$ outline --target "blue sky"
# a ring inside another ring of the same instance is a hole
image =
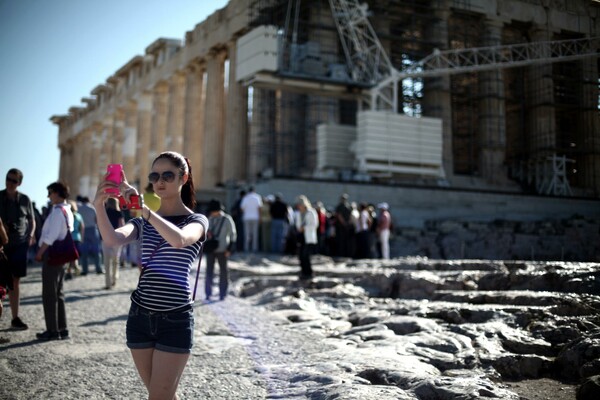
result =
[[[183,39],[186,31],[192,30],[196,24],[227,4],[227,0],[100,0],[0,0],[0,144],[0,173],[2,177],[1,189],[5,188],[4,176],[9,168],[16,167],[24,172],[24,181],[19,190],[30,196],[39,209],[46,201],[46,187],[58,179],[59,169],[58,128],[48,120],[54,114],[66,114],[71,106],[81,105],[81,98],[90,96],[90,92],[136,55],[144,53],[146,47],[160,37]]]

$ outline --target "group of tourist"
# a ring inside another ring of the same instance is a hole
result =
[[[250,187],[248,191],[241,191],[239,198],[230,211],[237,230],[237,251],[282,254],[298,254],[298,239],[297,216],[302,205],[309,204],[308,212],[316,214],[316,240],[312,252],[334,257],[359,258],[390,258],[389,236],[393,227],[388,203],[382,202],[376,206],[372,204],[351,202],[347,194],[343,194],[335,208],[329,210],[325,208],[322,202],[318,201],[313,204],[306,196],[298,196],[292,206],[285,202],[281,193],[263,196],[256,193],[254,188]]]
[[[152,398],[176,398],[177,384],[188,360],[193,341],[194,316],[192,306],[194,300],[188,278],[206,240],[217,240],[216,247],[206,254],[207,263],[205,289],[206,299],[211,300],[215,263],[219,264],[219,297],[222,301],[227,296],[229,276],[226,261],[234,251],[286,253],[298,254],[300,267],[299,278],[304,280],[313,278],[311,255],[318,253],[344,257],[372,257],[376,255],[375,244],[380,242],[380,257],[389,258],[388,240],[391,221],[387,204],[379,203],[379,213],[370,205],[352,206],[344,194],[335,210],[327,211],[319,201],[314,206],[305,195],[298,196],[291,207],[280,193],[262,198],[252,187],[241,195],[229,215],[220,201],[214,199],[208,204],[207,217],[196,211],[191,165],[188,159],[175,152],[162,152],[153,161],[140,214],[136,217],[120,211],[114,192],[126,203],[135,195],[141,195],[135,187],[129,184],[123,171],[120,184],[106,178],[99,184],[92,203],[85,196],[69,202],[69,186],[59,181],[47,185],[49,203],[40,214],[27,196],[18,190],[23,180],[23,173],[17,169],[8,170],[5,190],[0,191],[0,298],[8,292],[12,317],[11,328],[17,330],[29,329],[19,316],[19,280],[26,276],[29,248],[35,248],[35,260],[42,263],[42,302],[46,330],[36,335],[39,340],[69,339],[63,284],[65,277],[88,274],[92,263],[97,273],[106,275],[106,289],[113,288],[117,281],[119,265],[125,259],[141,269],[138,285],[131,295],[131,304],[126,327],[127,343],[140,376]],[[56,265],[48,263],[48,251],[64,240],[70,234],[79,252],[79,259]]]

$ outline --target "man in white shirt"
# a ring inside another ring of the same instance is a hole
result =
[[[249,252],[249,251],[256,252],[258,251],[258,237],[260,218],[260,210],[263,205],[261,196],[255,193],[254,187],[250,187],[248,192],[244,197],[240,205],[243,214],[242,218],[244,226],[245,240],[244,247],[244,251]]]

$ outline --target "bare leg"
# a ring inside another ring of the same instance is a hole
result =
[[[177,399],[176,391],[183,371],[189,358],[189,354],[184,354],[164,352],[156,349],[153,356],[152,369],[152,373],[149,390],[149,400]]]
[[[154,348],[150,348],[146,349],[130,349],[134,363],[143,382],[147,389],[149,389],[150,380],[152,373],[152,363]]]
[[[172,399],[177,400],[176,391],[183,371],[189,358],[189,354],[181,354],[165,352],[152,348],[150,349],[132,349],[131,353],[140,376],[149,393],[149,400],[166,399]]]
[[[9,293],[9,300],[11,309],[12,317],[13,319],[18,317],[19,311],[20,284],[20,277],[13,277],[13,289]]]

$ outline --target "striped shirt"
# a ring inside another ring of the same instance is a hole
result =
[[[137,238],[141,243],[142,253],[141,260],[143,268],[137,287],[131,295],[131,300],[138,305],[150,310],[163,312],[172,310],[192,304],[192,296],[188,278],[192,265],[198,256],[202,245],[202,240],[184,248],[175,248],[168,244],[151,224],[144,223],[140,216],[129,221],[136,227],[138,232],[142,231],[142,236]],[[199,223],[204,227],[205,233],[208,229],[208,219],[202,214],[191,214],[180,216],[169,216],[163,218],[181,228],[191,223]]]

